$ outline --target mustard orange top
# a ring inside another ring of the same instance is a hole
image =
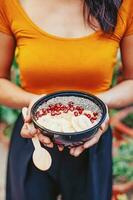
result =
[[[24,90],[39,94],[43,93],[47,93],[60,90],[80,90],[88,92],[96,93],[107,90],[110,86],[113,72],[116,61],[117,52],[121,39],[125,36],[133,34],[133,0],[123,0],[123,3],[119,11],[118,21],[116,29],[113,35],[108,36],[99,31],[87,36],[78,38],[64,38],[53,35],[46,32],[33,23],[21,6],[18,0],[0,0],[0,31],[10,35],[12,34],[16,38],[18,50],[17,60],[20,68],[21,84]]]

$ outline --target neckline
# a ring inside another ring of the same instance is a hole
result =
[[[22,5],[21,4],[20,0],[13,0],[15,3],[17,7],[20,11],[23,16],[26,20],[36,31],[40,32],[40,34],[41,34],[48,37],[58,40],[71,41],[75,41],[80,40],[78,41],[82,40],[89,39],[93,37],[97,36],[102,32],[101,30],[95,31],[87,35],[79,37],[64,37],[52,34],[53,33],[49,33],[40,27],[33,21],[32,20],[28,14],[24,9]]]

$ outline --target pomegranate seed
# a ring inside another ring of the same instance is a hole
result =
[[[51,116],[55,116],[56,114],[55,113],[51,113]]]
[[[93,112],[93,115],[96,116],[98,115],[98,112]]]
[[[54,104],[58,107],[61,107],[62,105],[62,103],[61,103]]]
[[[80,115],[81,114],[84,112],[81,110],[78,111]]]
[[[51,116],[55,116],[57,114],[55,112],[51,112]]]
[[[72,106],[70,107],[69,108],[70,111],[74,111],[76,109]]]
[[[76,106],[77,111],[78,110],[82,110],[82,107],[78,106]]]
[[[38,110],[35,114],[36,118],[39,118],[39,112]]]
[[[43,110],[41,110],[40,109],[39,114],[43,114]]]
[[[77,111],[75,111],[74,114],[76,116],[78,116],[79,115]]]
[[[44,108],[43,107],[42,112],[45,113],[46,109]]]
[[[66,107],[63,111],[64,113],[68,113],[68,109]]]
[[[45,111],[43,111],[43,115],[46,115],[48,113],[45,109]]]
[[[44,115],[39,113],[38,117],[42,117]]]
[[[60,110],[64,111],[65,107],[63,104],[60,108]]]
[[[58,107],[57,106],[56,111],[60,111],[61,109],[62,108]]]
[[[57,112],[56,115],[60,115],[61,113],[62,112]]]
[[[47,113],[50,113],[51,111],[50,107],[49,109],[48,107],[46,110]]]
[[[89,118],[91,118],[91,115],[86,113],[83,114]]]
[[[96,120],[98,118],[96,117],[92,117],[91,120]]]

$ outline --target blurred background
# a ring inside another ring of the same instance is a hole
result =
[[[133,105],[128,106],[128,107],[117,110],[110,110],[110,121],[113,131],[113,153],[112,151],[113,157],[113,195],[112,200],[133,200]],[[12,131],[14,123],[16,119],[20,112],[19,110],[14,110],[0,105],[0,178],[0,200],[5,200],[5,188],[6,170],[6,166],[8,151],[9,144]],[[122,68],[121,61],[118,57],[117,65],[116,65],[112,82],[112,87],[122,81],[123,77],[122,76]],[[11,72],[11,77],[12,81],[18,85],[20,84],[19,76],[19,72],[17,64],[14,59]]]

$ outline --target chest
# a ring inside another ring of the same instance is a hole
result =
[[[25,13],[36,26],[40,28],[40,29],[52,34],[62,37],[68,38],[73,37],[79,37],[87,35],[92,33],[94,30],[84,23],[83,10],[83,2],[81,1],[76,1],[72,3],[71,2],[67,3],[60,3],[56,4],[56,0],[51,3],[52,2],[47,0],[39,2],[40,1],[31,0],[27,1],[23,0],[20,1],[22,7],[25,12]]]

